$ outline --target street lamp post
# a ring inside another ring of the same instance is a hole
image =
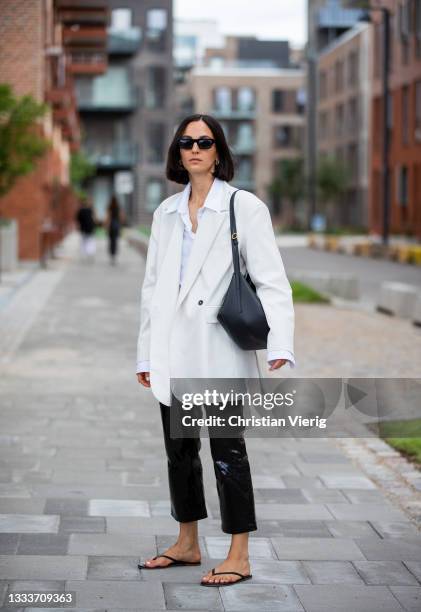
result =
[[[390,58],[390,10],[386,7],[381,7],[383,28],[383,66],[382,79],[383,101],[383,217],[382,238],[383,246],[387,248],[389,237],[390,196],[389,165],[389,153],[390,145],[389,120],[390,109],[389,88]]]
[[[379,10],[382,14],[383,38],[383,59],[382,82],[383,115],[382,120],[383,143],[382,160],[382,244],[383,248],[387,247],[389,239],[390,209],[390,182],[389,178],[390,174],[389,165],[390,138],[389,127],[390,102],[389,93],[390,59],[390,22],[391,10],[385,6],[365,6],[365,15],[359,20],[364,21],[371,21],[369,12]]]

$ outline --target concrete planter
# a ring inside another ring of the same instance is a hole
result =
[[[377,310],[386,314],[394,315],[399,317],[412,319],[414,315],[416,302],[419,298],[419,292],[417,287],[408,284],[396,282],[383,282],[381,288],[379,302],[377,306]]]
[[[17,221],[13,219],[6,225],[0,225],[0,266],[2,271],[11,271],[17,268],[18,260],[18,228]]]

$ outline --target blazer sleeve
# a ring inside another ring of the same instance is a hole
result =
[[[137,355],[136,362],[145,361],[149,361],[150,347],[150,307],[153,291],[156,283],[157,271],[157,254],[159,230],[159,217],[156,209],[154,213],[153,218],[146,260],[144,279],[141,289],[140,308],[140,321],[137,345]]]
[[[262,304],[270,329],[268,336],[267,349],[269,355],[270,352],[287,351],[294,356],[294,334],[295,316],[292,297],[292,289],[287,277],[281,255],[276,240],[269,210],[266,204],[256,196],[252,196],[252,200],[245,201],[247,213],[244,223],[245,238],[241,252],[246,264],[248,273],[256,287],[256,293]]]

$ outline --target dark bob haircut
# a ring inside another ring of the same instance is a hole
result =
[[[204,114],[193,114],[184,118],[177,128],[168,150],[166,170],[166,177],[170,180],[182,184],[186,184],[190,181],[188,172],[181,165],[181,159],[178,141],[183,134],[188,124],[196,121],[203,120],[212,132],[217,150],[219,162],[214,171],[212,176],[228,182],[234,177],[234,162],[221,125],[214,117]]]

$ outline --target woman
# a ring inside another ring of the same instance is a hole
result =
[[[75,216],[75,220],[78,222],[81,239],[81,247],[82,257],[87,259],[92,262],[94,258],[96,250],[95,234],[95,230],[97,223],[94,212],[91,198],[85,195],[82,199],[81,204]]]
[[[122,211],[121,210],[117,199],[115,195],[113,195],[107,209],[107,214],[105,224],[105,228],[107,232],[109,240],[108,245],[108,250],[110,257],[110,261],[111,265],[115,265],[116,258],[118,247],[118,239],[120,234],[121,226],[124,220]]]
[[[168,179],[185,185],[184,190],[164,200],[154,212],[141,299],[136,373],[139,383],[150,388],[159,402],[167,456],[172,516],[180,523],[178,541],[161,555],[149,559],[138,567],[143,569],[200,563],[197,521],[207,516],[199,454],[201,438],[171,438],[169,418],[174,397],[171,391],[171,378],[259,378],[256,352],[240,350],[219,323],[216,316],[233,274],[229,213],[230,195],[236,190],[229,183],[234,173],[233,161],[221,126],[212,116],[195,114],[185,118],[176,131],[168,151],[166,175]],[[291,290],[276,243],[268,207],[252,193],[240,190],[235,197],[235,210],[242,274],[248,271],[261,301],[269,324],[268,351],[269,370],[277,369],[288,363],[294,368],[293,342],[294,316]],[[226,560],[204,575],[200,584],[206,586],[228,585],[251,577],[248,550],[248,533],[257,529],[250,471],[244,437],[210,439],[220,505],[223,532],[232,534],[231,546]]]

